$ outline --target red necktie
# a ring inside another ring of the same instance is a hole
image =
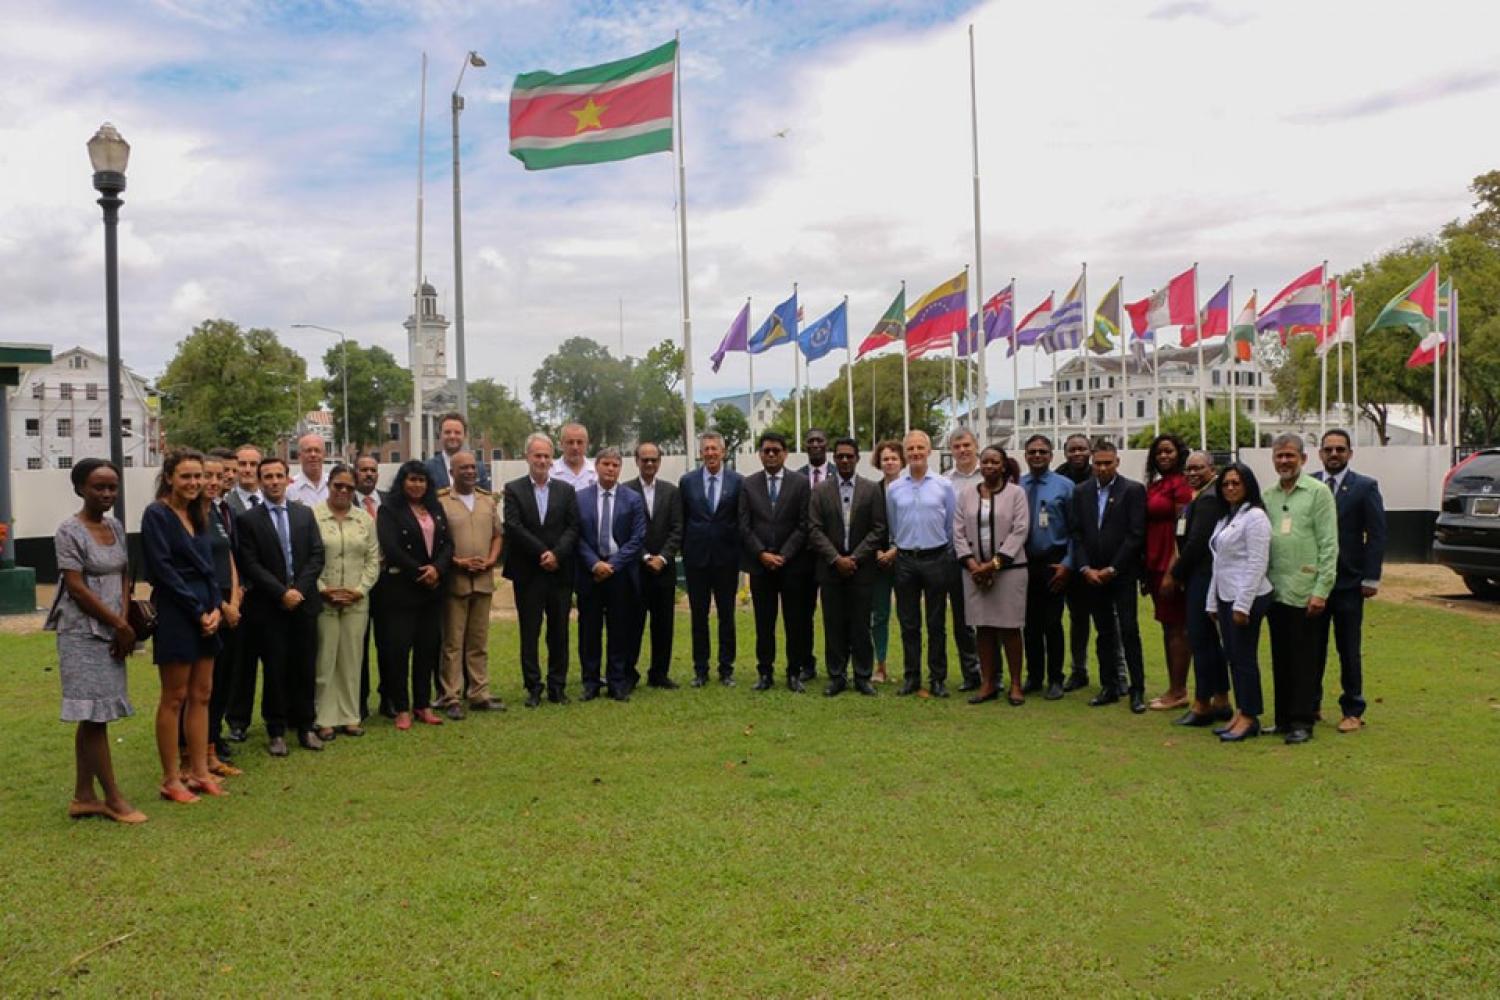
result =
[[[372,496],[367,495],[364,499],[364,507],[367,513],[373,518],[376,516],[376,506]]]

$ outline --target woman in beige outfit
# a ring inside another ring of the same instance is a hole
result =
[[[380,550],[373,518],[353,503],[355,484],[353,470],[341,464],[328,473],[329,498],[312,508],[325,548],[325,563],[318,585],[323,601],[318,620],[318,651],[315,686],[315,718],[320,740],[333,740],[336,730],[350,736],[361,736],[359,693],[367,622],[369,617],[369,593],[380,575]]]

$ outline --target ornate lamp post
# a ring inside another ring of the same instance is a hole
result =
[[[462,254],[459,132],[459,116],[465,105],[459,91],[465,71],[471,66],[479,69],[487,63],[477,52],[470,50],[466,56],[452,94],[451,109],[452,123],[453,197],[455,312],[454,318],[456,369],[458,388],[457,408],[467,421],[468,412]]]
[[[93,184],[101,196],[97,203],[102,207],[104,225],[108,400],[108,411],[111,461],[121,470],[121,484],[113,514],[128,528],[126,518],[122,422],[122,402],[117,245],[117,225],[122,193],[126,186],[125,174],[131,148],[111,123],[105,122],[86,145],[94,171]]]

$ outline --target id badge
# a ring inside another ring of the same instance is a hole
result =
[[[1187,518],[1185,513],[1177,519],[1176,535],[1183,538],[1187,532]]]
[[[1049,515],[1048,511],[1044,506],[1039,510],[1038,523],[1038,527],[1042,529],[1049,529]]]
[[[1280,522],[1280,534],[1289,536],[1292,532],[1292,519],[1290,514],[1284,514]]]

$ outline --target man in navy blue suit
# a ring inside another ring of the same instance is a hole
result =
[[[462,414],[453,412],[443,415],[439,420],[439,434],[440,452],[426,460],[429,480],[435,490],[452,486],[451,466],[453,457],[461,451],[466,450],[467,423]],[[490,464],[479,451],[473,450],[478,466],[478,486],[487,491],[492,490]]]
[[[1377,481],[1347,468],[1353,453],[1350,435],[1342,429],[1329,429],[1321,438],[1320,455],[1324,469],[1313,477],[1329,485],[1335,497],[1338,523],[1339,548],[1336,581],[1326,603],[1326,613],[1314,619],[1321,649],[1317,655],[1317,704],[1321,706],[1323,676],[1325,672],[1330,619],[1341,668],[1341,719],[1336,729],[1342,734],[1360,730],[1367,701],[1363,698],[1361,637],[1364,600],[1377,596],[1387,537],[1386,515]]]
[[[580,521],[576,574],[579,615],[579,646],[584,702],[592,700],[599,695],[601,658],[605,661],[604,681],[611,699],[626,702],[640,677],[631,664],[635,632],[639,625],[639,562],[647,526],[643,499],[633,490],[620,488],[621,453],[614,447],[600,449],[594,460],[597,482],[581,490],[577,497]],[[606,655],[602,635],[607,620],[608,648]]]
[[[684,516],[683,558],[690,606],[694,687],[702,687],[708,682],[710,654],[709,621],[710,599],[716,609],[718,622],[718,663],[720,682],[732,687],[736,652],[735,605],[740,563],[738,510],[743,477],[724,466],[725,447],[722,435],[711,431],[699,435],[701,468],[687,473],[678,481]]]

